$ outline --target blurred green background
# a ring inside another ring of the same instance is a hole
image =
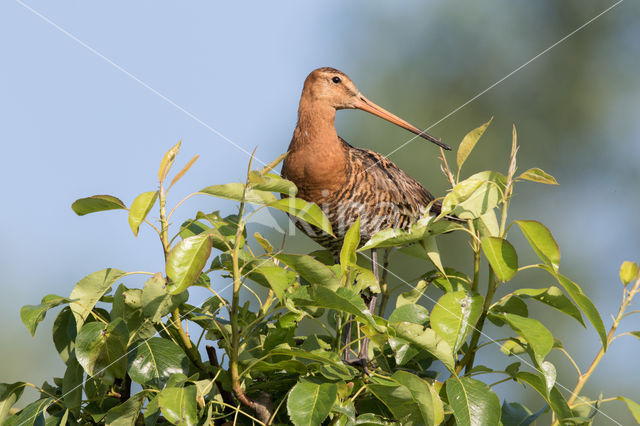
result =
[[[138,193],[155,189],[157,164],[166,150],[182,137],[182,163],[197,153],[202,157],[173,191],[173,200],[208,185],[242,179],[249,156],[223,138],[220,133],[246,151],[258,146],[257,157],[267,163],[287,148],[295,123],[302,80],[316,67],[333,66],[347,73],[370,99],[438,137],[455,147],[467,132],[494,116],[494,121],[465,166],[465,175],[485,169],[506,170],[512,123],[518,127],[520,171],[537,166],[558,178],[559,188],[525,182],[517,187],[510,214],[515,219],[539,219],[552,230],[563,252],[561,271],[580,284],[597,305],[608,328],[620,302],[619,264],[624,260],[640,261],[640,112],[640,4],[626,0],[462,108],[458,108],[615,3],[610,1],[486,1],[326,2],[232,3],[109,2],[96,3],[29,1],[7,1],[0,3],[0,122],[4,163],[0,170],[3,205],[0,250],[1,289],[0,310],[0,382],[27,380],[39,384],[64,368],[51,343],[51,314],[32,339],[20,321],[19,310],[23,304],[37,304],[45,293],[68,294],[78,279],[107,265],[127,270],[161,270],[161,246],[148,228],[135,240],[122,212],[77,218],[69,208],[74,198],[108,192],[130,203]],[[584,391],[592,397],[621,395],[639,400],[638,341],[626,337],[615,342]],[[337,115],[338,132],[350,143],[386,154],[413,138],[411,134],[361,112],[345,111]],[[434,145],[416,139],[389,157],[438,196],[447,190]],[[599,348],[595,332],[543,308],[538,313],[585,369]],[[443,236],[439,242],[446,264],[469,272],[471,259],[461,258],[466,243],[462,238]],[[293,229],[282,215],[259,215],[254,227],[277,241]],[[174,224],[200,209],[233,212],[234,204],[194,197],[183,205]],[[596,424],[629,424],[633,421],[621,402],[605,404]],[[426,267],[397,255],[391,269],[406,281],[414,280]],[[576,382],[571,365],[557,354],[550,356],[559,371],[558,382],[571,389]],[[513,286],[544,287],[553,283],[546,276],[532,273],[498,290],[504,294]],[[288,249],[303,252],[318,248],[298,232],[287,238]],[[490,366],[506,363],[496,346],[488,346],[477,361]],[[518,400],[522,387],[507,382],[496,387],[501,399]],[[511,233],[523,263],[536,261],[517,232]],[[622,331],[640,329],[636,316],[623,323]],[[543,401],[528,391],[528,406],[540,409]],[[495,338],[504,336],[503,330],[490,326],[487,333]]]

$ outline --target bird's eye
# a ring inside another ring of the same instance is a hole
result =
[[[341,82],[341,79],[338,77],[336,76],[332,78],[333,83],[336,83],[337,84]]]

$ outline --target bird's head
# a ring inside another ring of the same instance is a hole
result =
[[[336,109],[360,109],[382,118],[434,143],[447,150],[452,149],[447,145],[397,116],[377,105],[365,97],[346,74],[336,69],[328,67],[323,67],[312,71],[305,80],[301,101],[314,103],[318,102]]]

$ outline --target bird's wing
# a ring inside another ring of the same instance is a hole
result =
[[[392,162],[380,154],[370,150],[353,147],[343,141],[349,147],[348,151],[353,160],[354,168],[353,173],[361,174],[366,181],[377,191],[384,201],[392,203],[396,206],[406,215],[415,218],[423,214],[426,207],[434,198],[422,185],[399,168]],[[430,212],[436,215],[440,213],[441,204],[437,202],[432,205]]]

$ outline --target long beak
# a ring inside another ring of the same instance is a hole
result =
[[[353,104],[354,107],[370,113],[384,119],[434,143],[446,150],[451,150],[451,148],[447,145],[423,131],[372,102],[360,94],[358,94],[356,100]]]

